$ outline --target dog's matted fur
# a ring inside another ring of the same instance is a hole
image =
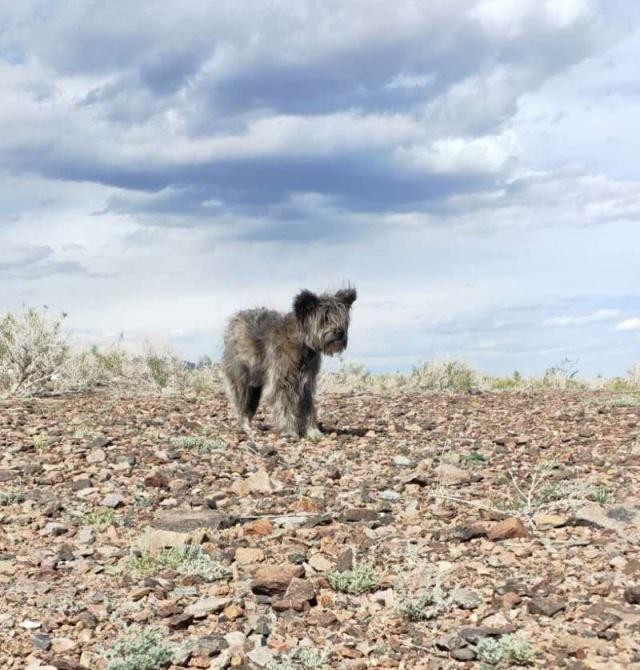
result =
[[[322,353],[332,355],[346,350],[351,307],[356,298],[355,288],[345,288],[334,293],[317,295],[307,290],[301,291],[294,299],[292,312],[284,314],[263,308],[241,311],[231,318],[225,333],[223,363],[230,399],[236,409],[242,430],[251,433],[250,425],[263,395],[271,406],[277,427],[284,435],[316,437],[320,435],[317,423],[314,399],[316,380],[320,367]]]

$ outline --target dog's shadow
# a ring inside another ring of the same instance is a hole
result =
[[[370,429],[366,428],[341,428],[332,426],[328,426],[323,424],[319,424],[319,428],[324,435],[329,435],[334,434],[338,436],[343,436],[364,437]],[[268,432],[274,430],[273,426],[262,422],[254,424],[255,429],[261,432]]]
[[[321,432],[324,434],[335,434],[339,436],[345,436],[364,437],[370,429],[366,428],[343,428],[321,425]]]

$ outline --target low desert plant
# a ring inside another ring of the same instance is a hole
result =
[[[477,372],[465,362],[454,360],[434,360],[413,369],[409,381],[410,385],[420,390],[435,391],[466,391],[479,384],[480,380]]]
[[[79,518],[80,523],[91,526],[101,531],[116,523],[117,519],[116,515],[113,509],[107,508],[94,510]]]
[[[403,598],[400,603],[398,609],[401,615],[411,621],[424,621],[436,618],[449,609],[449,604],[446,599],[439,597],[432,591],[425,590],[416,597],[412,598]]]
[[[198,436],[185,436],[172,439],[172,444],[176,447],[182,449],[192,450],[200,452],[207,452],[225,449],[227,445],[223,439],[217,437],[213,438],[209,438]]]
[[[168,665],[173,657],[171,650],[163,644],[163,636],[159,630],[151,628],[145,628],[138,631],[134,631],[114,643],[112,648],[104,653],[104,658],[107,663],[107,670],[158,670]]]
[[[155,554],[147,552],[132,555],[128,561],[128,566],[131,571],[139,575],[149,576],[168,568],[172,569],[183,575],[199,575],[207,581],[214,581],[228,577],[230,573],[226,568],[218,563],[199,546],[187,545],[164,550]]]
[[[13,504],[22,503],[26,498],[25,492],[23,489],[16,487],[8,487],[0,490],[0,506],[7,506]]]
[[[22,312],[5,314],[0,320],[0,396],[35,396],[47,393],[70,393],[102,389],[111,389],[125,392],[202,393],[220,392],[224,386],[221,368],[206,356],[197,363],[186,362],[169,349],[156,347],[145,341],[135,354],[125,347],[122,336],[114,344],[84,348],[72,347],[62,329],[64,317],[51,317],[46,309],[23,308]],[[578,378],[577,362],[567,359],[547,369],[541,377],[524,377],[517,371],[510,376],[502,377],[481,374],[463,360],[430,360],[407,373],[372,374],[361,365],[346,363],[337,372],[321,373],[318,385],[320,392],[416,393],[421,392],[464,392],[474,388],[499,391],[598,390],[629,394],[640,393],[640,364],[631,365],[626,377],[586,379]]]
[[[523,636],[519,635],[505,635],[498,638],[487,637],[481,639],[474,647],[477,659],[483,663],[483,667],[489,669],[496,669],[509,668],[515,665],[528,665],[532,664],[535,657],[535,653],[529,640]]]
[[[551,461],[537,464],[530,473],[523,477],[516,477],[511,471],[507,471],[507,490],[502,496],[487,503],[480,501],[463,498],[450,493],[446,485],[440,484],[435,491],[436,500],[461,503],[496,513],[501,513],[531,521],[536,513],[560,511],[574,508],[597,496],[604,496],[603,492],[598,493],[598,489],[590,480],[563,479],[556,480],[557,463]]]
[[[367,564],[361,564],[352,569],[341,572],[327,572],[327,578],[328,582],[334,590],[354,595],[358,595],[376,589],[379,583],[379,579],[371,566]]]
[[[481,454],[477,452],[471,452],[460,457],[462,462],[468,464],[474,464],[485,463],[487,460],[487,458]]]
[[[316,670],[326,667],[327,659],[326,654],[314,648],[308,647],[301,647],[286,656],[271,661],[266,665],[267,670]]]
[[[44,451],[48,445],[48,441],[44,436],[37,435],[32,438],[32,442],[33,446],[36,451]]]
[[[400,588],[401,598],[397,609],[400,615],[414,622],[434,619],[453,607],[453,593],[446,594],[443,582],[450,570],[440,568],[433,574],[426,565],[411,560],[417,570],[431,582],[430,586],[422,588],[416,596],[408,595],[405,580],[401,580]]]
[[[69,347],[66,337],[62,331],[63,316],[56,318],[50,317],[45,308],[39,311],[33,308],[24,308],[20,314],[8,313],[0,320],[0,394],[8,396],[25,396],[40,395],[51,390],[54,376],[60,371],[68,357]]]
[[[597,486],[593,488],[588,497],[598,503],[603,505],[612,502],[613,495],[609,488],[605,486]]]

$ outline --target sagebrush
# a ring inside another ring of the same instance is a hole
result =
[[[171,650],[163,644],[163,636],[157,629],[146,628],[138,631],[133,631],[115,643],[112,648],[104,652],[104,658],[107,663],[107,670],[158,670],[167,666],[173,657]]]
[[[224,385],[221,368],[205,355],[197,364],[185,361],[169,348],[156,346],[146,341],[137,349],[126,347],[122,337],[110,344],[78,348],[63,328],[66,315],[53,316],[47,308],[37,309],[25,306],[21,311],[8,313],[0,319],[0,397],[23,397],[105,390],[127,393],[207,393],[223,391]],[[321,392],[354,393],[467,392],[472,391],[539,391],[554,390],[567,391],[600,390],[612,393],[611,405],[629,406],[638,404],[640,391],[640,364],[632,365],[625,377],[587,379],[579,376],[578,361],[565,359],[550,367],[539,377],[525,377],[516,370],[512,375],[501,377],[482,374],[465,361],[450,359],[428,361],[407,373],[392,373],[372,374],[361,365],[350,363],[333,372],[321,372],[318,387]]]

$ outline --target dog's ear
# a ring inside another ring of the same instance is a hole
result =
[[[319,303],[318,297],[313,293],[305,289],[300,292],[295,298],[293,304],[295,315],[299,320],[303,320],[309,316],[317,307]]]
[[[349,287],[350,288],[342,289],[336,292],[336,299],[344,303],[347,307],[351,307],[351,306],[355,301],[357,297],[357,293],[355,288]]]

